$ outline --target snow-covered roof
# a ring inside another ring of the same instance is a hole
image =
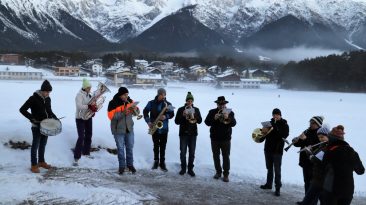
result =
[[[23,65],[19,66],[15,65],[0,65],[0,71],[3,72],[38,72],[42,73],[42,70],[36,69],[32,67]]]
[[[162,78],[161,74],[138,74],[136,77],[136,78],[141,79],[151,79],[158,80],[162,79]]]

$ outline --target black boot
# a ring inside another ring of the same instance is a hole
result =
[[[129,170],[129,172],[130,170],[132,174],[135,174],[136,172],[136,170],[134,166],[127,166]]]
[[[166,166],[165,162],[160,162],[160,167],[162,171],[167,172],[168,170],[166,167]]]
[[[265,184],[266,185],[261,185],[260,188],[263,189],[272,189],[272,186]]]
[[[195,177],[195,171],[194,173],[193,169],[189,169],[188,172],[188,173],[191,177]]]
[[[213,178],[215,179],[219,179],[221,177],[221,173],[219,173],[217,172],[214,176]]]
[[[159,161],[157,160],[155,160],[153,165],[152,168],[153,169],[157,169],[159,164]]]
[[[276,196],[280,196],[280,188],[276,188],[274,195]]]
[[[123,167],[119,168],[119,175],[123,175],[125,171],[125,168],[121,168]]]

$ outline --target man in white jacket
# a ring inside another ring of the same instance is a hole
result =
[[[83,119],[83,114],[89,109],[94,112],[96,112],[97,108],[95,104],[89,104],[89,102],[92,97],[90,94],[91,89],[91,85],[89,81],[84,78],[82,84],[82,88],[77,94],[75,99],[76,107],[76,122],[78,137],[74,150],[74,166],[78,166],[78,161],[81,157],[81,155],[90,156],[90,151],[92,139],[92,117],[87,119]]]

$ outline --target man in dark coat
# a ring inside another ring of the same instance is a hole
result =
[[[53,112],[51,108],[51,99],[49,96],[52,90],[52,87],[48,80],[46,80],[41,84],[41,89],[34,92],[32,96],[30,96],[28,100],[21,106],[20,111],[32,124],[32,128],[31,128],[33,136],[31,151],[31,171],[34,173],[40,173],[39,166],[46,169],[50,169],[51,165],[47,164],[45,161],[44,155],[48,137],[40,133],[40,122],[45,119],[50,118],[57,118]],[[29,114],[28,109],[32,109]],[[37,151],[38,153],[38,161],[37,158]]]
[[[187,93],[185,105],[179,108],[176,115],[175,119],[175,123],[179,126],[180,148],[181,171],[178,173],[183,176],[186,172],[187,164],[186,159],[187,147],[189,148],[188,167],[188,174],[194,178],[195,174],[193,170],[194,164],[195,152],[197,136],[198,135],[197,128],[197,124],[200,124],[202,121],[202,119],[199,108],[198,108],[193,105],[194,98],[190,91]]]
[[[223,179],[224,182],[229,182],[230,158],[232,127],[236,126],[236,121],[234,116],[234,112],[226,108],[227,101],[226,101],[224,96],[220,96],[215,102],[217,104],[217,108],[210,110],[205,120],[205,124],[211,127],[210,130],[211,145],[213,156],[216,173],[214,176],[215,179],[219,179],[223,173],[224,176]],[[223,168],[221,167],[220,156],[220,150],[223,158]]]
[[[294,146],[303,148],[309,146],[319,143],[319,140],[317,135],[317,131],[322,125],[324,118],[321,116],[315,116],[310,119],[310,125],[308,129],[304,131],[301,135],[295,138],[294,139]],[[299,156],[299,164],[301,168],[302,166],[303,172],[305,195],[310,185],[310,182],[312,178],[312,164],[309,158],[306,153],[307,152],[301,152]]]
[[[325,177],[323,186],[324,194],[324,201],[326,205],[347,205],[351,204],[353,197],[354,190],[354,186],[353,171],[360,175],[364,174],[365,169],[360,159],[358,154],[348,143],[344,141],[344,127],[340,125],[336,126],[338,127],[333,128],[329,136],[329,143],[327,149],[324,154],[323,161],[325,168]]]
[[[289,132],[289,127],[286,120],[282,118],[281,111],[276,107],[272,112],[272,116],[271,123],[273,130],[262,139],[262,141],[266,140],[264,150],[266,163],[267,173],[267,180],[266,184],[260,186],[261,189],[272,189],[273,179],[273,168],[274,166],[275,178],[275,189],[276,187],[275,194],[276,196],[280,196],[280,189],[282,185],[281,182],[281,167],[282,159],[284,144],[284,139],[288,138]]]
[[[157,169],[159,165],[163,171],[168,171],[165,162],[165,153],[168,135],[168,120],[174,118],[174,110],[170,108],[172,107],[171,103],[166,100],[166,90],[163,88],[158,88],[157,95],[154,100],[149,101],[143,111],[144,118],[150,129],[152,129],[156,120],[160,113],[162,114],[158,120],[162,121],[162,128],[158,129],[152,135],[153,142],[154,146],[153,151],[154,149],[154,163],[151,169]],[[162,113],[162,110],[166,107],[168,108]],[[159,160],[159,151],[160,153],[160,163]]]

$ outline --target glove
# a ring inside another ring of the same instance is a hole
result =
[[[96,112],[98,111],[96,105],[94,105],[90,104],[89,106],[88,104],[88,107],[91,111]]]

